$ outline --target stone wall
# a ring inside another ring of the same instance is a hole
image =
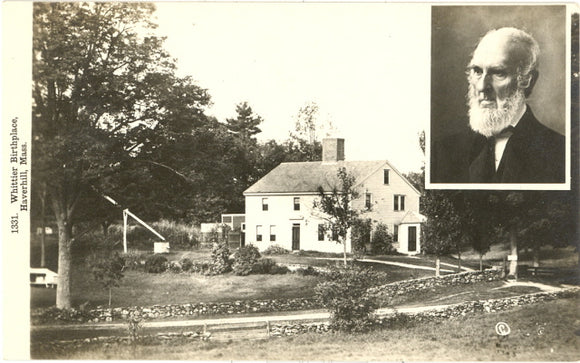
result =
[[[72,309],[68,310],[51,309],[40,312],[35,316],[34,311],[32,318],[35,323],[43,323],[56,321],[77,322],[101,322],[124,321],[130,316],[136,316],[147,320],[177,317],[196,317],[210,315],[230,315],[248,313],[294,311],[320,309],[320,305],[315,298],[297,298],[293,299],[248,300],[220,303],[198,303],[163,305],[158,305],[147,307],[136,307],[110,308],[101,307],[85,311]]]
[[[78,310],[74,309],[60,310],[55,308],[32,311],[33,324],[43,324],[58,321],[78,323],[124,321],[130,316],[137,316],[147,320],[152,319],[163,319],[175,317],[195,317],[212,315],[216,316],[232,315],[246,313],[276,312],[321,309],[321,304],[314,298],[297,298],[293,299],[253,300],[248,300],[220,303],[198,303],[163,305],[158,305],[147,307],[130,307],[116,308],[100,307],[90,310]],[[447,286],[468,284],[483,281],[495,281],[501,278],[501,270],[487,270],[483,272],[467,272],[439,277],[432,277],[396,282],[370,289],[370,293],[378,298],[390,297],[404,294],[413,291],[418,291],[440,286]]]
[[[555,292],[542,292],[507,298],[473,301],[452,305],[442,309],[434,310],[411,314],[397,313],[378,318],[376,322],[378,327],[382,327],[387,328],[391,326],[395,326],[404,327],[412,324],[452,319],[459,318],[472,313],[494,313],[509,310],[519,306],[523,306],[561,298],[578,298],[580,295],[580,289],[576,288],[571,288]],[[302,334],[311,332],[324,333],[333,330],[326,321],[318,323],[272,324],[270,327],[270,335],[278,337]]]
[[[411,292],[431,289],[436,287],[462,285],[480,282],[487,282],[496,281],[502,279],[502,269],[490,269],[482,272],[477,271],[473,271],[447,275],[439,277],[428,277],[417,279],[400,281],[392,283],[369,289],[369,293],[376,297],[392,297],[402,295]]]

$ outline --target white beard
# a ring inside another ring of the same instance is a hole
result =
[[[481,107],[471,85],[470,87],[468,98],[470,125],[472,130],[486,137],[491,137],[500,133],[513,122],[520,108],[525,102],[525,96],[523,91],[518,89],[511,95],[504,100],[497,104],[497,108],[489,108]]]

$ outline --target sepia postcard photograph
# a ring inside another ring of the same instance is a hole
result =
[[[466,4],[347,2],[48,2],[6,1],[2,3],[2,231],[2,359],[7,360],[332,361],[577,361],[580,356],[579,181],[579,6],[571,3]]]

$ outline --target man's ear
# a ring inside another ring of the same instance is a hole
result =
[[[525,76],[519,78],[518,81],[518,86],[523,89],[525,89],[524,93],[527,98],[531,93],[539,77],[539,72],[536,70],[532,70]]]

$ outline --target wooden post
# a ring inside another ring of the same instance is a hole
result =
[[[517,236],[517,230],[515,226],[512,226],[509,231],[510,243],[510,256],[508,256],[509,264],[509,269],[508,278],[512,278],[517,280],[517,269],[518,259]]]
[[[126,209],[124,210],[123,211],[123,241],[124,253],[127,253],[127,221],[128,217],[127,213],[127,209]]]

